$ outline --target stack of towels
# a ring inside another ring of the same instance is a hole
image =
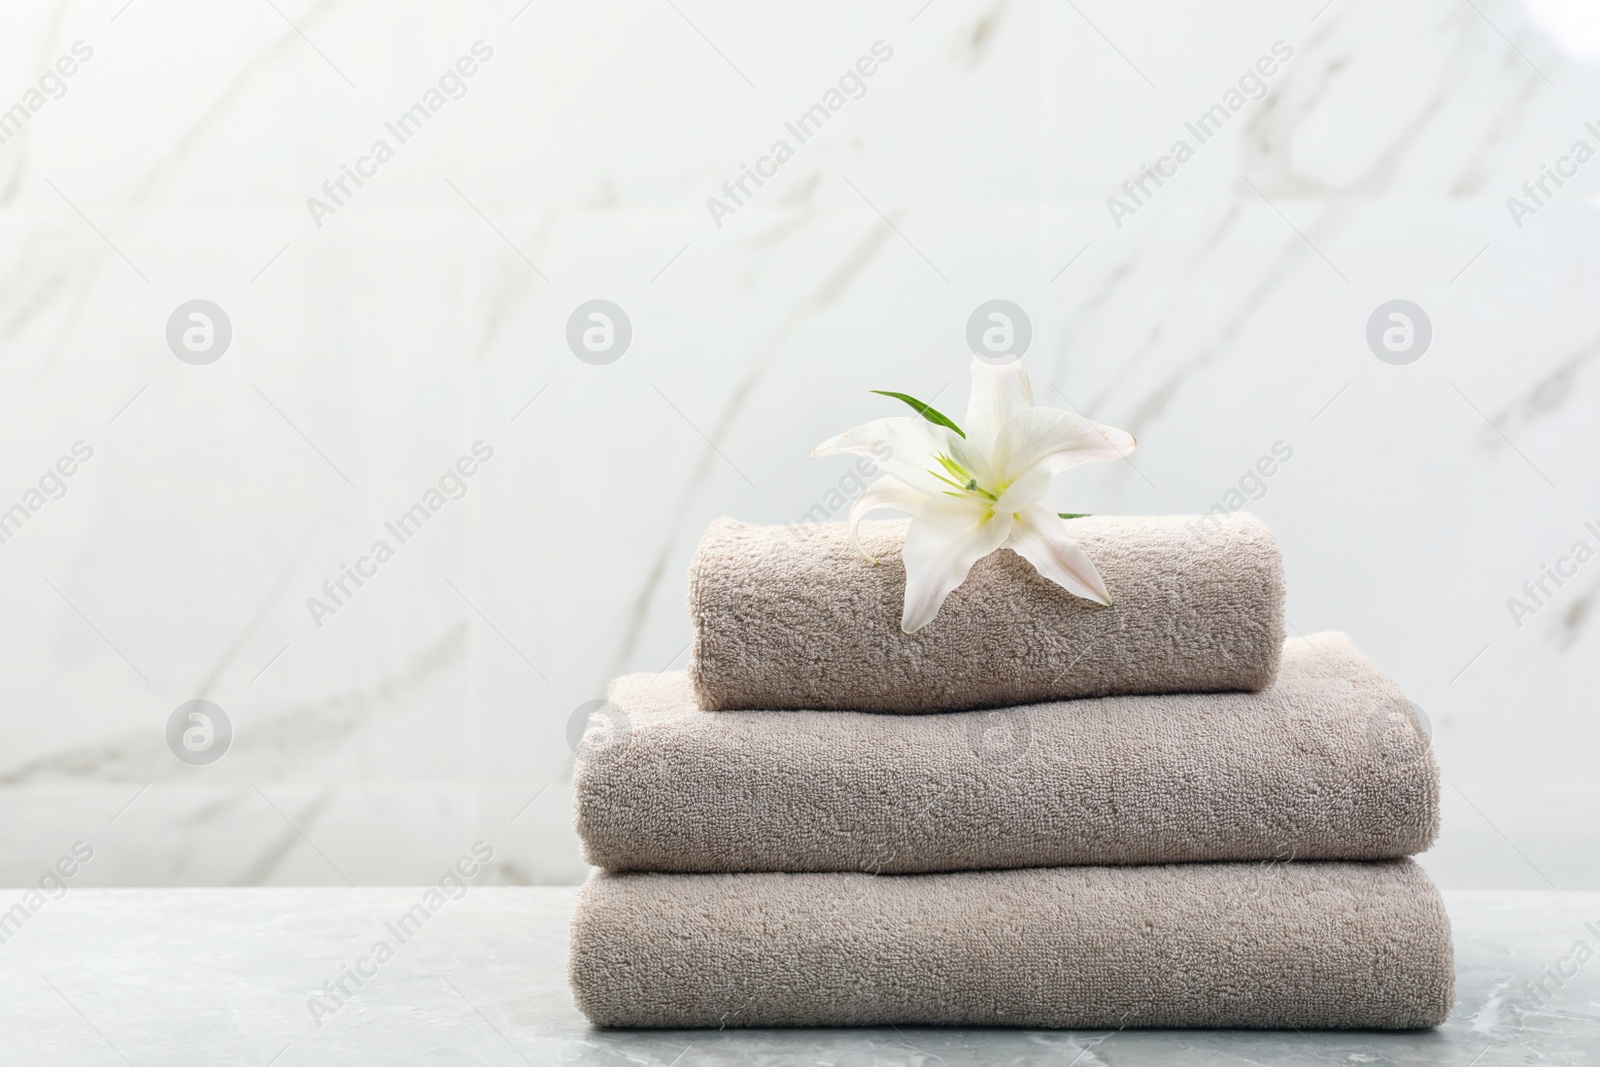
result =
[[[579,1009],[601,1027],[679,1027],[924,1024],[1093,1028],[1149,1027],[1416,1028],[1441,1024],[1454,1001],[1451,932],[1438,892],[1409,856],[1429,848],[1438,830],[1438,776],[1428,740],[1400,689],[1338,633],[1284,641],[1282,560],[1270,531],[1243,514],[1217,519],[1103,517],[1073,520],[1073,531],[1116,599],[1110,609],[1070,596],[1008,550],[981,559],[932,623],[912,636],[900,632],[905,523],[865,523],[862,540],[881,565],[862,562],[842,527],[759,527],[721,520],[703,538],[690,577],[696,640],[688,674],[630,675],[612,684],[610,722],[592,722],[575,774],[576,826],[595,873],[581,892],[571,931],[570,976]]]

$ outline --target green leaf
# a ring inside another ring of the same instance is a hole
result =
[[[1057,513],[1063,519],[1073,519],[1086,517],[1090,517],[1090,513]]]
[[[872,393],[898,399],[909,405],[921,416],[932,423],[948,428],[964,439],[966,435],[959,426],[946,416],[929,405],[906,394],[892,391],[871,390]]]

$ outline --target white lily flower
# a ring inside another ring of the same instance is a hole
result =
[[[912,516],[902,553],[907,577],[901,629],[910,635],[932,621],[947,595],[960,585],[976,561],[1001,548],[1009,548],[1030,562],[1040,574],[1073,594],[1109,606],[1112,600],[1094,564],[1068,534],[1066,520],[1042,504],[1054,474],[1090,462],[1121,458],[1135,450],[1134,436],[1061,409],[1034,406],[1030,381],[1019,359],[999,366],[974,358],[965,434],[922,403],[900,396],[925,414],[876,420],[836,436],[815,448],[813,458],[841,454],[867,454],[885,470],[885,476],[867,489],[853,506],[848,520],[851,543],[868,561],[877,562],[861,548],[857,527],[868,513],[885,508]]]

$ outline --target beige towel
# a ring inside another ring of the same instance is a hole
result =
[[[862,543],[882,562],[874,568],[851,549],[843,524],[765,528],[719,519],[705,533],[690,571],[690,608],[696,634],[689,673],[707,709],[821,708],[914,712],[993,706],[1108,694],[1257,690],[1273,681],[1284,636],[1282,561],[1273,535],[1258,519],[1238,513],[1220,517],[1092,517],[1070,521],[1071,532],[1100,571],[1116,604],[1110,608],[1070,595],[1008,549],[981,559],[928,626],[911,636],[899,630],[904,592],[904,522],[863,523]]]
[[[1357,652],[1343,634],[1288,641],[1278,682],[1261,693],[1119,697],[920,716],[833,712],[703,712],[683,674],[623,677],[612,688],[618,712],[593,720],[575,772],[576,825],[589,863],[610,869],[690,872],[813,871],[921,872],[1012,867],[1225,860],[1389,858],[1426,850],[1437,836],[1439,784],[1432,751],[1399,687]]]
[[[616,1027],[813,1026],[934,1024],[1102,1029],[1127,1027],[1414,1028],[1441,1024],[1452,1006],[1454,981],[1449,922],[1438,894],[1419,866],[1401,860],[1375,863],[1199,864],[1152,867],[1075,867],[928,875],[800,874],[667,875],[597,873],[581,891],[572,923],[569,974],[578,1008],[596,1025]]]

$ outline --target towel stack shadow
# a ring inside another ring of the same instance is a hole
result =
[[[570,976],[578,1005],[595,1025],[625,1027],[912,1025],[1075,1027],[1419,1028],[1441,1024],[1454,1001],[1450,927],[1437,891],[1412,859],[1437,837],[1439,780],[1426,730],[1402,691],[1338,633],[1284,640],[1282,556],[1265,525],[1243,514],[1202,522],[1178,517],[1073,519],[1073,531],[1116,599],[1109,609],[1068,595],[1007,550],[980,560],[931,624],[911,636],[900,632],[904,523],[865,523],[861,540],[880,563],[863,562],[841,526],[763,528],[721,520],[703,538],[689,580],[695,640],[689,672],[627,676],[612,684],[610,721],[590,724],[575,771],[576,824],[588,861],[600,868],[581,891],[571,930]]]

